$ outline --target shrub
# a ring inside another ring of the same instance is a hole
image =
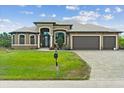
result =
[[[5,33],[0,34],[0,47],[7,47],[7,48],[11,46],[11,36],[7,33],[3,32]]]
[[[57,42],[59,48],[62,49],[63,43],[63,38],[62,37],[58,37]]]
[[[124,36],[120,36],[119,39],[119,46],[120,48],[124,48]]]

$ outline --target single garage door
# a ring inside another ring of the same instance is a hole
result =
[[[99,36],[73,36],[73,49],[80,49],[78,50],[83,49],[91,50],[91,49],[95,50],[99,49]]]
[[[104,36],[103,39],[103,49],[112,49],[116,47],[116,37],[114,36]]]

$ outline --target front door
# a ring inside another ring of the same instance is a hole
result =
[[[40,47],[49,47],[50,43],[50,39],[49,30],[48,28],[42,28],[40,32]]]
[[[43,47],[49,47],[49,35],[45,35],[44,38],[43,43]]]

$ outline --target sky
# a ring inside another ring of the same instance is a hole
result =
[[[87,24],[87,23],[99,25],[124,31],[124,6],[120,5],[88,5],[82,5],[78,6],[74,5],[31,5],[0,5],[0,33],[3,32],[10,32],[22,27],[27,26],[34,26],[33,22],[44,20],[50,20],[48,19],[52,20],[69,21],[74,21],[78,22],[82,24]]]

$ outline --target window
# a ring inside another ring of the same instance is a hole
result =
[[[35,36],[33,35],[31,36],[30,37],[30,44],[35,44]]]
[[[25,36],[24,35],[20,35],[19,40],[19,44],[25,44]]]
[[[12,43],[15,44],[15,35],[12,35]]]
[[[65,36],[64,32],[56,32],[55,34],[56,44],[61,38],[62,43],[66,42],[65,41]]]

